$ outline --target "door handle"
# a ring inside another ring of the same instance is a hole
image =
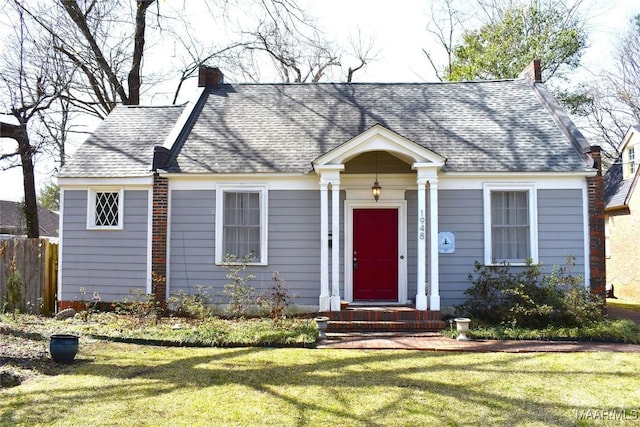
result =
[[[353,261],[353,269],[356,270],[358,269],[358,262],[357,258],[354,258]]]

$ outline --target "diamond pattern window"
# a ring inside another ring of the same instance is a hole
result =
[[[119,209],[119,192],[96,192],[95,226],[109,226],[113,227],[118,225]]]
[[[87,227],[91,229],[122,229],[122,201],[123,193],[121,189],[114,190],[110,189],[91,189],[89,193],[89,209],[87,221]]]

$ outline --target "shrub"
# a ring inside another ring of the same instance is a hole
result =
[[[135,292],[130,292],[131,296],[130,298],[126,298],[121,302],[114,303],[115,309],[118,314],[124,314],[133,316],[137,321],[137,326],[142,326],[149,323],[156,324],[162,312],[162,308],[160,304],[153,293],[149,294],[143,293],[142,289],[136,289]]]
[[[500,324],[513,327],[538,328],[549,326],[563,326],[567,327],[582,325],[602,319],[602,301],[590,293],[583,285],[582,277],[571,275],[571,268],[574,264],[574,258],[568,257],[566,267],[555,266],[549,275],[542,275],[543,269],[541,264],[534,264],[528,259],[524,267],[515,273],[507,262],[497,265],[485,266],[477,262],[474,263],[474,272],[468,276],[473,285],[464,292],[469,298],[466,302],[456,307],[458,311],[482,323],[489,324]]]
[[[230,280],[224,286],[223,294],[229,299],[228,312],[233,317],[244,317],[248,315],[251,308],[257,304],[257,299],[254,287],[249,283],[256,275],[250,273],[243,276],[243,271],[247,268],[248,256],[238,260],[237,256],[227,254],[224,259],[223,267],[227,269],[226,278]]]
[[[171,312],[181,317],[194,318],[203,320],[213,314],[212,303],[207,288],[200,286],[196,286],[196,290],[194,294],[187,295],[183,290],[173,294],[168,301],[168,306]]]
[[[292,303],[293,296],[289,295],[289,291],[285,281],[279,278],[279,272],[275,271],[273,277],[273,282],[271,286],[265,290],[258,300],[261,306],[265,308],[269,313],[270,317],[275,320],[279,320],[285,318],[287,309]]]

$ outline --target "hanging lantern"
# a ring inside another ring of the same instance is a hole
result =
[[[378,153],[376,150],[375,157],[375,181],[373,186],[372,187],[372,194],[376,202],[377,202],[381,194],[381,189],[382,189],[378,182]]]
[[[382,189],[377,180],[374,183],[373,187],[372,185],[372,194],[376,202],[377,202],[381,194],[381,189]]]

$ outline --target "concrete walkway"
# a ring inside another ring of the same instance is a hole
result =
[[[635,352],[640,353],[640,345],[611,343],[562,341],[496,340],[476,340],[460,341],[446,337],[436,333],[398,335],[394,334],[328,334],[327,339],[318,342],[317,348],[332,349],[395,349],[458,352],[511,352],[515,353],[542,352]]]

